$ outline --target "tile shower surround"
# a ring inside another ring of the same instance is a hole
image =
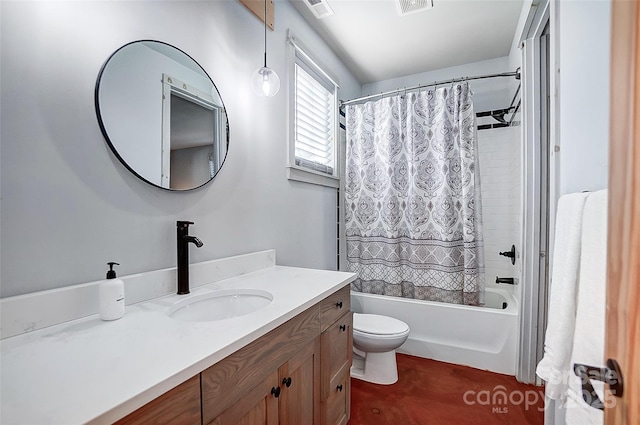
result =
[[[496,276],[503,277],[514,277],[519,279],[521,272],[521,262],[517,257],[515,266],[511,264],[510,258],[500,256],[499,252],[508,251],[513,243],[519,254],[521,243],[521,142],[520,127],[510,127],[478,131],[478,145],[481,180],[485,257],[485,273],[487,286],[494,285]],[[500,287],[509,286],[500,284]]]

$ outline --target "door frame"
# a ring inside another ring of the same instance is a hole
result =
[[[543,40],[545,29],[550,23],[550,1],[545,1],[532,8],[530,12],[529,27],[523,31],[522,41],[523,127],[522,139],[523,143],[522,160],[522,220],[521,275],[519,327],[519,340],[516,370],[516,379],[521,382],[541,385],[542,381],[536,376],[536,367],[541,358],[546,322],[546,284],[549,272],[547,265],[549,256],[548,247],[552,219],[548,212],[555,210],[556,194],[553,182],[554,176],[548,172],[553,160],[551,146],[553,142],[553,128],[555,105],[550,101],[549,123],[542,107],[547,102],[546,95],[540,92],[541,85],[546,76],[541,70],[541,55],[544,51]],[[553,88],[553,72],[552,77],[545,83]],[[542,123],[548,124],[550,129],[542,128]]]

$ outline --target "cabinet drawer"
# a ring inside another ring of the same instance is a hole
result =
[[[330,391],[337,385],[344,374],[348,374],[351,366],[353,349],[352,348],[352,320],[353,314],[349,312],[341,317],[323,332],[321,339],[321,397],[324,401],[329,395]]]
[[[322,425],[346,425],[350,417],[350,388],[351,380],[348,371],[344,374],[343,374],[337,382],[331,389],[329,396],[322,404]]]
[[[341,316],[350,310],[350,285],[349,285],[339,290],[320,302],[320,315],[321,331],[323,331],[337,320]]]

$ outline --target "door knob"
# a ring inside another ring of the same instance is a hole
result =
[[[607,359],[607,367],[602,368],[575,363],[573,367],[574,373],[581,379],[582,385],[582,395],[585,402],[590,406],[600,410],[604,410],[604,404],[597,394],[591,382],[591,379],[607,383],[612,394],[617,397],[622,397],[624,386],[622,373],[618,363],[615,359]]]

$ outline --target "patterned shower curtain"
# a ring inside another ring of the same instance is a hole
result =
[[[358,275],[351,289],[377,294],[471,305],[484,305],[484,259],[481,216],[480,185],[477,154],[477,130],[471,92],[467,82],[433,90],[399,95],[357,105],[349,105],[346,112],[347,142],[345,193],[347,256],[348,269]]]

